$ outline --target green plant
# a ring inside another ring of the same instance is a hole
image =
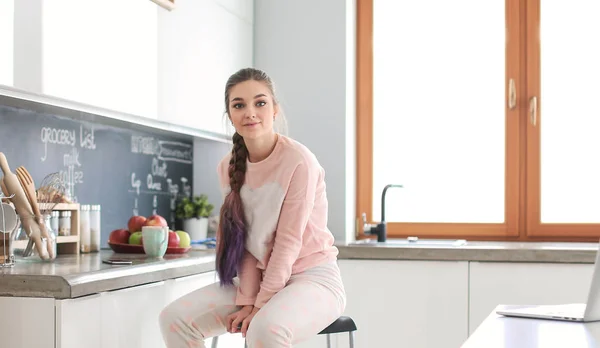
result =
[[[198,196],[194,196],[193,198],[185,197],[179,200],[176,207],[176,217],[180,219],[198,218],[205,217],[209,217],[214,207],[212,204],[208,203],[208,197],[203,194]]]

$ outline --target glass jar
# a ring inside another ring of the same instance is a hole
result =
[[[79,226],[80,242],[80,253],[87,253],[91,252],[90,247],[91,238],[90,233],[90,205],[80,205],[80,222]]]
[[[90,252],[98,252],[100,249],[101,227],[101,205],[91,205],[90,210]]]
[[[12,205],[0,201],[0,268],[13,266],[15,261],[14,254],[14,244],[11,240],[17,232],[19,227],[19,218]],[[1,191],[0,196],[2,196]]]
[[[67,236],[71,235],[71,212],[69,211],[60,211],[59,216],[59,220],[58,235],[63,236]]]
[[[30,242],[29,236],[30,232],[26,231],[26,227],[34,224],[38,224],[36,217],[32,216],[22,220],[16,233],[13,233],[13,239],[12,237],[14,255],[30,260],[31,259],[47,261],[51,261],[55,259],[57,255],[57,236],[51,225],[50,221],[51,217],[49,213],[41,217],[40,221],[48,234],[48,238],[41,236],[42,253],[41,257],[34,242]]]
[[[52,211],[50,215],[51,216],[50,221],[50,223],[54,232],[58,235],[59,235],[59,222],[60,216],[59,211]]]

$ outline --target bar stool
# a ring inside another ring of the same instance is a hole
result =
[[[339,333],[348,332],[349,336],[349,348],[354,348],[354,333],[357,329],[356,325],[352,318],[345,316],[341,316],[327,327],[320,332],[319,331],[319,335],[326,334],[327,336],[327,348],[331,348],[331,342],[330,335]],[[218,344],[218,336],[213,337],[211,348],[217,348]],[[244,346],[247,347],[247,345]]]

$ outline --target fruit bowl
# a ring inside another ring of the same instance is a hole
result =
[[[110,242],[109,240],[108,244],[113,251],[117,253],[139,253],[143,254],[145,253],[142,245],[119,243]],[[191,249],[191,247],[168,247],[165,254],[181,254],[185,253]]]

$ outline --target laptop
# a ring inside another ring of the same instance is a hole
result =
[[[587,300],[585,304],[579,303],[552,305],[544,305],[528,306],[511,309],[496,310],[497,314],[509,317],[544,319],[581,322],[587,322],[600,321],[600,251],[597,251],[593,273]]]

